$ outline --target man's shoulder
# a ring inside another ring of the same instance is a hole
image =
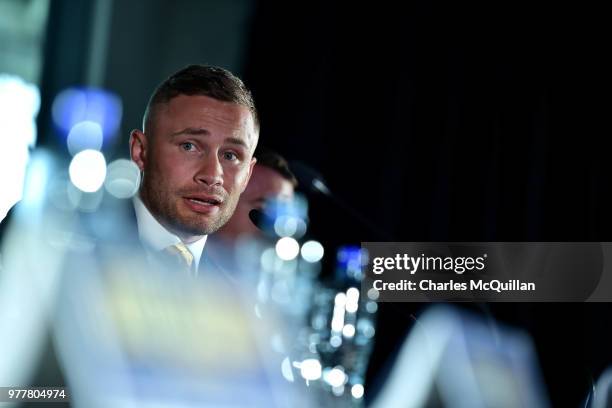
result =
[[[134,212],[134,208],[131,200],[125,200],[109,199],[104,202],[93,212],[79,214],[79,221],[76,226],[76,233],[83,236],[84,238],[92,241],[100,255],[104,254],[129,252],[138,253],[142,251],[142,246],[139,239],[138,229]]]

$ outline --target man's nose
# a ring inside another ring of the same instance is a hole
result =
[[[223,184],[223,169],[219,159],[216,155],[207,155],[203,160],[196,174],[196,182],[205,184],[209,186],[219,185],[219,186]]]

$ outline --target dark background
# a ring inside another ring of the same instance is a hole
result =
[[[609,126],[602,126],[604,98],[602,68],[603,25],[598,21],[597,11],[563,6],[500,4],[493,6],[412,2],[407,8],[381,3],[360,5],[339,3],[322,6],[280,6],[264,2],[256,11],[245,77],[253,88],[260,107],[263,126],[262,139],[290,157],[310,163],[326,177],[331,188],[396,241],[572,241],[609,240],[610,234],[610,169],[606,144]],[[578,406],[601,371],[612,363],[610,320],[612,309],[609,304],[575,304],[506,304],[472,305],[478,312],[526,329],[534,338],[553,406]],[[369,371],[370,391],[375,390],[406,330],[412,326],[425,305],[381,303],[378,335]],[[323,200],[312,200],[312,229],[332,242],[377,240],[377,236]]]
[[[609,96],[604,65],[610,46],[605,42],[603,12],[586,6],[498,3],[486,5],[452,4],[418,1],[400,6],[396,3],[228,1],[115,1],[101,23],[96,1],[53,0],[50,7],[42,82],[43,108],[39,116],[40,144],[61,149],[50,122],[49,107],[56,93],[67,86],[81,84],[102,86],[122,96],[125,114],[117,140],[105,148],[107,156],[127,156],[128,131],[139,126],[146,100],[154,87],[170,74],[188,63],[209,63],[226,67],[240,75],[252,89],[261,114],[262,130],[260,142],[290,158],[309,164],[325,177],[331,190],[374,224],[383,234],[374,233],[325,198],[311,196],[311,233],[330,246],[373,240],[419,241],[610,241],[611,171],[606,140],[610,135],[607,111]],[[525,329],[533,335],[553,406],[578,406],[601,371],[612,364],[610,304],[496,304],[471,306],[490,317]],[[411,304],[381,304],[376,342],[368,376],[369,399],[388,368],[394,352],[424,306]],[[90,30],[94,22],[106,29],[104,46]]]

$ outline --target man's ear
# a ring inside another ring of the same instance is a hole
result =
[[[248,175],[247,176],[244,183],[241,189],[241,193],[243,193],[248,185],[248,183],[251,177],[253,171],[254,165],[255,165],[257,161],[256,158],[253,157],[249,165]]]
[[[131,160],[135,162],[141,171],[143,171],[145,166],[147,154],[147,138],[145,134],[141,131],[135,128],[130,135],[130,139],[129,143]]]

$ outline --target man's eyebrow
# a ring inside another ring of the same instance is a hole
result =
[[[200,135],[207,136],[211,134],[208,130],[201,128],[186,128],[179,131],[172,133],[171,136],[173,138],[180,135]],[[224,138],[224,142],[229,144],[238,145],[244,147],[245,149],[249,149],[249,147],[244,140],[234,137],[229,137],[225,139]]]
[[[244,140],[238,138],[230,137],[224,140],[225,142],[230,144],[239,145],[245,148],[245,149],[249,149],[249,147],[245,142]]]
[[[171,138],[182,134],[193,135],[208,135],[211,133],[207,130],[202,128],[191,128],[189,127],[178,131],[171,134]]]

